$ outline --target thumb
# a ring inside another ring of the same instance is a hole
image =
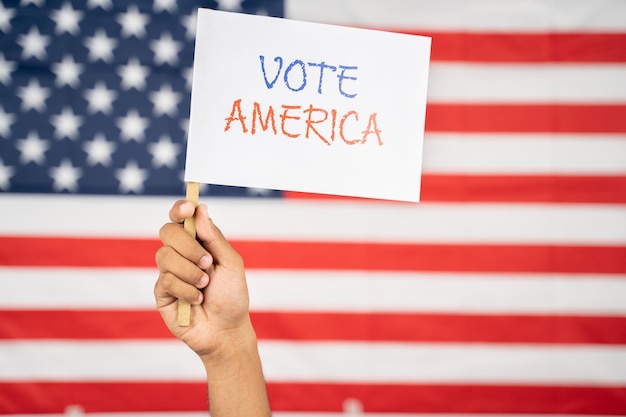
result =
[[[209,216],[207,206],[203,204],[199,204],[196,210],[196,228],[197,238],[213,257],[215,262],[222,265],[231,265],[234,263],[241,264],[242,261],[240,256],[230,244],[219,229],[213,222]]]

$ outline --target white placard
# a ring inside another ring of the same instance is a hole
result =
[[[431,38],[426,37],[200,9],[198,15],[185,181],[419,202],[422,153]]]

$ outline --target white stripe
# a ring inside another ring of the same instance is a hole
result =
[[[70,381],[74,380],[89,381],[161,380],[174,381],[202,381],[206,379],[206,375],[197,356],[179,340],[161,341],[130,341],[99,342],[87,341],[61,342],[45,341],[23,342],[0,341],[0,380],[26,381],[30,380],[47,381]]]
[[[260,341],[259,346],[265,376],[268,382],[323,382],[418,383],[497,383],[584,385],[626,384],[626,346],[551,346],[541,345],[479,344],[347,343],[325,342],[299,343]],[[204,381],[205,375],[201,363],[192,351],[178,340],[167,341],[97,342],[72,342],[52,341],[20,342],[0,341],[0,380],[9,381],[37,380],[42,381],[108,381],[145,380]]]
[[[626,316],[626,276],[545,274],[475,274],[383,272],[262,270],[250,269],[247,273],[252,311],[392,312],[437,312],[467,314],[553,314]],[[2,267],[0,271],[0,309],[154,309],[153,288],[157,275],[153,269],[94,269],[12,268]]]
[[[155,310],[153,290],[158,274],[156,269],[141,268],[133,269],[99,268],[22,268],[0,267],[0,308],[19,309],[145,309]]]
[[[89,196],[42,194],[0,194],[0,235],[79,236],[158,237],[158,229],[168,221],[168,211],[176,199],[184,199],[184,194],[181,189],[181,196],[168,198],[144,196]]]
[[[212,218],[229,239],[387,242],[555,244],[608,245],[626,245],[626,205],[549,204],[456,204],[371,202],[357,201],[258,200],[201,198],[201,202],[208,204]],[[157,238],[159,228],[166,222],[169,208],[176,198],[128,197],[97,197],[21,195],[0,194],[0,205],[2,212],[11,214],[0,216],[0,235],[53,236],[85,236],[142,237]]]
[[[372,343],[346,343],[320,342],[296,344],[285,342],[260,342],[259,346],[265,373],[269,381],[321,381],[338,382],[361,381],[384,383],[511,383],[580,385],[615,384],[626,382],[626,347],[550,346],[483,345]]]
[[[615,315],[626,315],[626,277],[591,275],[570,276],[564,275],[482,274],[359,272],[347,272],[325,271],[320,272],[284,271],[263,271],[253,270],[248,273],[252,309],[269,311],[284,310],[288,311],[389,312],[452,312],[461,314],[482,313]]]
[[[532,64],[521,65],[497,64],[467,64],[431,63],[428,87],[428,101],[432,103],[440,102],[449,103],[505,103],[520,104],[524,103],[607,104],[613,103],[622,104],[626,101],[626,66],[622,64],[600,65]]]
[[[560,135],[538,134],[534,135],[512,134],[444,134],[432,133],[426,135],[424,143],[423,173],[501,174],[586,175],[626,175],[626,135]]]
[[[619,0],[520,0],[512,1],[490,0],[476,0],[469,2],[465,0],[389,0],[385,1],[371,0],[287,0],[285,6],[285,16],[292,19],[388,29],[395,28],[421,30],[431,30],[517,32],[618,32],[626,30],[626,4]]]

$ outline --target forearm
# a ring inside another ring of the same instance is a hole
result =
[[[267,417],[271,415],[261,363],[258,351],[256,337],[252,325],[232,337],[227,338],[224,346],[220,351],[202,359],[206,370],[209,389],[209,404],[212,417]]]

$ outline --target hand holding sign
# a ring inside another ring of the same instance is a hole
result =
[[[200,9],[198,13],[192,96],[185,176],[187,183],[206,183],[419,202],[422,151],[431,38]]]

